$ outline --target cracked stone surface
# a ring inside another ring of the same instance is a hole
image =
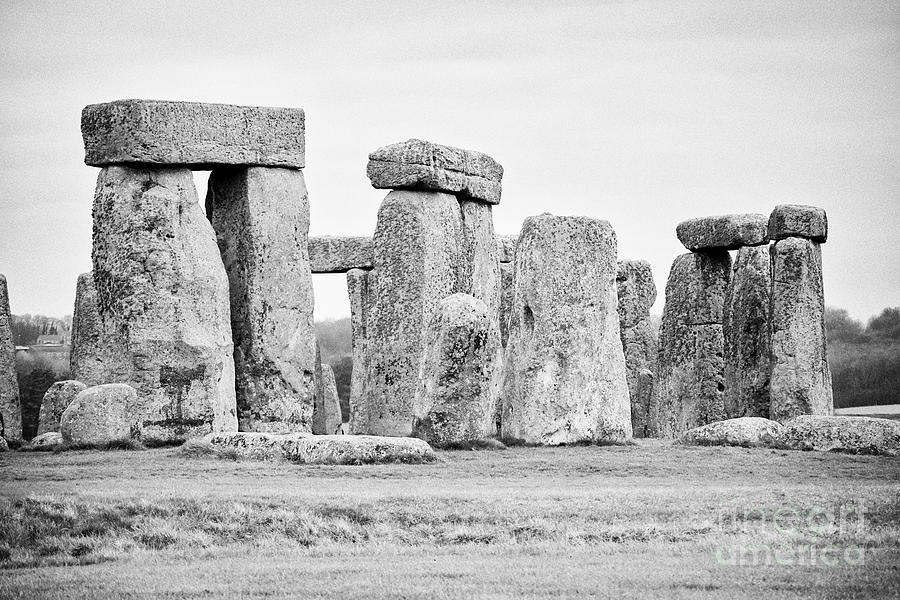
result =
[[[631,404],[631,418],[634,437],[649,437],[653,435],[657,416],[653,414],[652,389],[657,356],[657,337],[650,320],[650,308],[656,300],[657,292],[649,262],[642,260],[619,260],[617,266],[617,290],[620,336],[625,357],[626,373]]]
[[[0,435],[4,440],[17,442],[22,439],[22,418],[18,383],[15,364],[15,346],[11,328],[11,316],[9,302],[7,282],[5,276],[0,273]]]
[[[351,345],[353,364],[351,376],[350,409],[349,420],[351,431],[356,427],[362,427],[368,417],[368,410],[365,405],[366,399],[365,389],[367,364],[367,323],[374,299],[370,287],[370,281],[374,279],[374,272],[361,269],[351,269],[346,275],[351,314]]]

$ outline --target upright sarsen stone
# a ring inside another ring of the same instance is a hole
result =
[[[731,258],[726,250],[682,254],[677,257],[672,266],[666,288],[666,299],[659,336],[657,377],[654,388],[655,404],[658,410],[657,436],[671,438],[699,426],[724,419],[724,344],[722,323],[725,292],[731,273]]]
[[[60,420],[63,413],[79,393],[88,387],[83,382],[72,380],[64,380],[53,383],[43,397],[40,408],[37,435],[41,435],[48,432],[59,432]]]
[[[280,433],[311,431],[315,386],[316,347],[313,314],[314,299],[308,253],[309,204],[303,173],[299,170],[259,167],[215,169],[210,177],[206,203],[207,213],[214,228],[230,286],[231,328],[234,344],[238,422],[240,430]]]
[[[114,323],[110,321],[109,328],[105,328],[97,309],[97,297],[92,271],[78,275],[73,316],[70,358],[70,370],[72,378],[83,383],[89,387],[109,383],[128,382],[132,371],[132,363],[125,350]]]
[[[5,277],[0,273],[0,437],[7,441],[17,442],[22,439],[22,418],[18,383],[15,366],[15,346],[11,328],[11,316],[9,303],[7,282]]]
[[[215,431],[236,430],[233,363],[228,296],[228,281],[215,241],[215,235],[198,202],[191,172],[186,169],[154,169],[114,166],[103,169],[99,174],[93,209],[93,260],[97,310],[106,338],[115,340],[117,347],[111,351],[121,356],[126,370],[117,383],[128,383],[138,391],[135,409],[146,441],[171,442]]]
[[[514,296],[514,263],[500,263],[501,289],[500,314],[500,320],[501,342],[503,347],[506,347],[508,339],[510,317],[512,309]]]
[[[355,410],[351,432],[377,435],[410,436],[413,424],[413,404],[419,385],[419,374],[424,351],[426,326],[430,322],[439,301],[460,290],[460,269],[464,261],[462,250],[462,223],[459,204],[455,196],[438,192],[412,191],[393,191],[386,196],[379,210],[374,242],[374,270],[370,273],[369,290],[374,299],[366,323],[367,362],[366,367],[365,398]]]
[[[771,353],[769,326],[769,318],[771,287],[771,273],[770,254],[768,246],[741,247],[737,253],[730,282],[726,289],[723,318],[725,391],[723,400],[726,418],[753,417],[769,418],[769,377]]]
[[[782,422],[799,415],[832,415],[833,403],[831,374],[827,361],[824,316],[825,307],[822,277],[821,249],[817,242],[797,237],[790,237],[777,241],[771,248],[772,273],[771,328],[772,359],[770,381],[770,419]]]
[[[351,431],[365,423],[369,413],[365,406],[366,398],[365,390],[367,357],[367,342],[366,325],[373,301],[373,297],[369,290],[369,280],[374,277],[371,271],[360,269],[353,269],[347,272],[347,284],[351,315],[351,347],[353,364],[351,373],[350,408],[349,422]]]
[[[506,352],[506,370],[502,404],[502,436],[532,443],[555,445],[590,440],[624,440],[632,436],[629,399],[617,309],[616,273],[616,235],[608,222],[582,217],[559,217],[545,214],[525,219],[515,258],[515,291]]]
[[[634,437],[651,437],[654,433],[657,416],[653,403],[652,391],[657,355],[657,337],[650,320],[650,308],[656,300],[657,293],[649,262],[642,260],[619,260],[616,280],[620,333],[625,359],[627,380],[631,404],[631,420]]]

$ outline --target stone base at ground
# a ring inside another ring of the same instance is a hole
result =
[[[236,451],[239,457],[258,460],[283,460],[304,464],[335,464],[420,463],[433,461],[435,457],[432,448],[421,439],[412,438],[359,435],[348,436],[344,435],[273,434],[241,432],[237,433],[213,433],[203,439],[216,447]]]
[[[786,423],[777,441],[777,447],[796,450],[811,450],[896,456],[900,453],[900,421],[867,417],[802,415],[790,420]]]
[[[141,411],[138,405],[138,395],[134,388],[125,384],[112,383],[91,387],[79,393],[63,413],[60,420],[60,430],[64,443],[69,446],[101,446],[112,443],[124,442],[140,438],[141,428]]]
[[[37,435],[40,436],[45,433],[58,431],[61,415],[78,394],[88,387],[83,383],[75,380],[64,380],[53,383],[43,397],[40,408]]]
[[[25,448],[32,450],[51,450],[63,444],[62,434],[56,431],[50,431],[37,436],[30,441]]]
[[[750,447],[763,446],[770,446],[775,442],[782,431],[783,427],[780,423],[768,419],[757,417],[742,417],[712,423],[692,429],[684,433],[680,439],[681,443],[689,445],[717,445]]]

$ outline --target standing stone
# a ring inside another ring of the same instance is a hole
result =
[[[72,339],[70,355],[70,370],[73,380],[80,381],[89,387],[106,383],[128,381],[132,370],[131,360],[127,356],[114,326],[106,330],[98,312],[96,291],[92,271],[78,275],[72,326]]]
[[[532,443],[555,445],[590,440],[623,440],[632,437],[629,399],[622,345],[620,341],[616,291],[616,235],[608,222],[582,217],[559,217],[546,214],[525,219],[515,258],[515,292],[506,353],[506,368],[502,417],[502,436]]]
[[[11,327],[11,317],[8,294],[7,282],[5,276],[0,273],[0,437],[9,442],[19,442],[22,438],[22,418],[18,384],[15,365],[15,347]]]
[[[367,357],[367,336],[366,327],[368,316],[371,310],[373,298],[369,290],[369,282],[374,272],[361,269],[354,269],[347,272],[347,286],[350,303],[351,319],[351,333],[352,365],[350,399],[349,405],[350,409],[349,421],[351,432],[356,424],[364,423],[368,416],[368,411],[365,407],[366,397],[365,389]]]
[[[722,323],[725,292],[731,273],[731,258],[726,250],[682,254],[673,262],[666,288],[666,299],[659,336],[658,364],[654,395],[659,414],[657,436],[673,438],[690,429],[724,419],[723,393],[724,389],[724,344]]]
[[[333,368],[328,364],[322,363],[320,367],[321,377],[318,389],[322,395],[317,397],[316,412],[314,420],[314,429],[313,433],[321,435],[331,435],[339,433],[342,422],[342,415]],[[317,400],[321,397],[321,403]]]
[[[495,432],[495,386],[496,358],[499,342],[493,317],[484,301],[467,294],[458,293],[441,300],[426,333],[425,355],[420,376],[422,384],[415,400],[413,434],[433,444],[441,445],[485,438]]]
[[[514,263],[500,263],[501,286],[500,317],[501,343],[505,349],[508,340],[510,320],[514,296]]]
[[[654,435],[657,416],[654,409],[652,391],[657,355],[657,345],[656,334],[650,321],[650,308],[656,300],[657,292],[649,262],[642,260],[619,260],[616,280],[620,333],[625,359],[627,379],[631,404],[631,420],[634,437],[650,437]]]
[[[789,237],[778,241],[771,247],[772,273],[771,321],[772,360],[770,382],[770,419],[782,422],[799,415],[832,415],[833,407],[831,372],[827,362],[824,317],[825,308],[822,277],[821,249],[817,242],[797,237]]]
[[[39,423],[36,436],[49,432],[58,432],[61,415],[78,394],[88,387],[83,382],[72,380],[65,380],[53,383],[43,397],[40,408],[39,417]]]
[[[137,389],[137,410],[146,441],[173,442],[215,431],[236,429],[233,362],[228,299],[228,280],[216,245],[214,233],[199,204],[191,172],[186,169],[155,169],[114,166],[100,170],[94,204],[93,260],[97,310],[106,337],[118,345],[114,350],[128,365],[123,380]]]
[[[238,424],[239,430],[279,433],[311,431],[315,389],[315,368],[316,346],[313,313],[313,292],[307,245],[309,222],[309,204],[303,173],[297,170],[259,167],[214,170],[210,177],[206,205],[215,232],[230,286],[231,328],[234,344]]]
[[[439,301],[460,290],[460,267],[464,262],[461,246],[463,237],[460,206],[455,196],[438,192],[412,191],[393,191],[386,196],[380,208],[375,236],[374,275],[369,282],[369,292],[375,298],[366,322],[367,355],[365,397],[355,412],[351,432],[377,435],[408,436],[412,433],[414,399],[418,390],[420,369],[424,351],[426,326],[431,320]]]
[[[769,418],[769,377],[771,352],[769,326],[771,279],[770,253],[768,246],[741,247],[737,253],[730,282],[726,289],[723,318],[725,392],[723,400],[726,418],[753,417]]]

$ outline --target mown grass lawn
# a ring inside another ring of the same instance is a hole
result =
[[[893,458],[733,448],[688,448],[651,441],[623,447],[513,448],[503,451],[441,452],[439,462],[425,465],[305,466],[186,457],[176,448],[139,451],[0,454],[0,598],[372,597],[383,598],[537,597],[752,598],[900,598],[900,459]]]

